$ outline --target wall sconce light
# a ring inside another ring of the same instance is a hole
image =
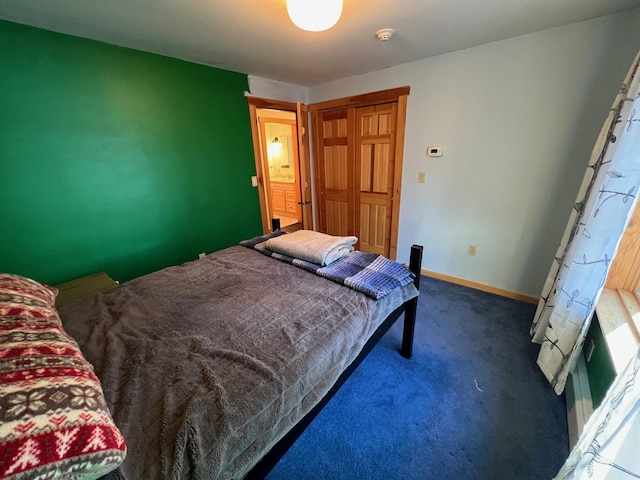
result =
[[[275,137],[268,147],[269,155],[270,158],[276,158],[280,156],[282,149],[282,144],[277,137]]]
[[[287,8],[289,16],[292,22],[301,29],[314,32],[327,30],[335,25],[341,16],[343,5],[343,0],[287,0]]]

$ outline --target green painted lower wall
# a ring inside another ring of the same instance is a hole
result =
[[[262,233],[257,189],[251,186],[250,178],[255,172],[248,108],[243,93],[247,88],[247,76],[6,22],[0,20],[0,271],[16,273],[54,284],[97,271],[105,271],[121,282],[160,268],[197,258],[198,252],[210,252],[236,243],[241,239]]]
[[[585,340],[583,350],[585,356],[587,372],[593,405],[594,409],[600,405],[613,381],[616,375],[606,342],[596,315],[594,315]],[[587,361],[586,354],[592,348],[594,348],[590,357]],[[590,346],[593,341],[593,347]]]

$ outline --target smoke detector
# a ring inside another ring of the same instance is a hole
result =
[[[388,41],[395,32],[395,29],[386,28],[384,29],[378,30],[376,33],[377,38],[382,41]]]

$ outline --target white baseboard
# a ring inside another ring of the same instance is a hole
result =
[[[586,364],[582,355],[580,354],[573,373],[569,375],[565,390],[567,413],[568,429],[570,449],[576,444],[586,423],[593,412],[593,405],[587,373]]]

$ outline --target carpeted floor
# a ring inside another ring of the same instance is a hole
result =
[[[503,480],[550,479],[555,475],[568,454],[565,396],[557,397],[535,364],[538,347],[530,342],[528,329],[535,311],[535,306],[433,279],[422,277],[413,359],[407,361],[399,355],[402,320],[397,322],[267,477],[271,480],[288,479],[410,479]]]

